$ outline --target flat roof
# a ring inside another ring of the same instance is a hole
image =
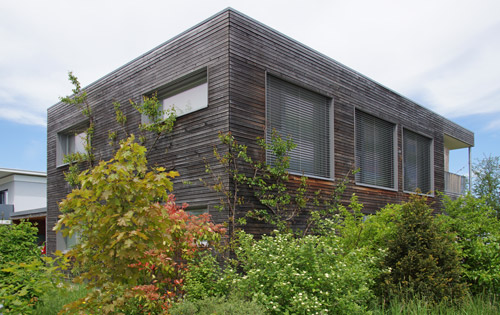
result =
[[[8,176],[15,175],[27,175],[32,176],[45,177],[47,176],[46,172],[35,171],[23,170],[16,169],[0,168],[0,179]]]

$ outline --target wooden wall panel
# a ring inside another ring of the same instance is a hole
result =
[[[218,203],[219,197],[200,183],[199,178],[206,175],[204,161],[213,162],[213,146],[218,144],[217,135],[219,131],[227,131],[229,127],[228,120],[229,83],[228,68],[228,12],[221,12],[215,16],[143,55],[86,87],[89,101],[93,110],[96,122],[96,131],[93,143],[97,160],[112,158],[113,148],[108,145],[108,130],[121,131],[115,120],[113,101],[119,101],[128,119],[127,129],[138,137],[138,125],[141,120],[139,113],[130,105],[129,98],[139,103],[144,94],[151,92],[184,75],[204,67],[208,68],[208,107],[178,118],[172,133],[161,138],[148,157],[149,165],[157,165],[178,171],[182,175],[174,182],[174,192],[179,203],[188,202],[194,206],[208,206],[216,221],[222,222],[226,221],[227,213],[215,211],[213,205]],[[56,236],[52,229],[59,215],[58,202],[63,199],[71,190],[62,177],[67,167],[56,167],[56,139],[58,133],[85,120],[81,113],[72,107],[59,103],[48,109],[48,141],[47,145],[48,195],[48,235],[47,244],[50,253],[56,249]]]
[[[118,130],[112,102],[119,101],[128,118],[127,131],[137,134],[141,116],[129,105],[129,99],[139,102],[141,97],[188,73],[206,67],[208,71],[209,104],[207,108],[179,117],[172,133],[160,139],[156,148],[149,156],[150,163],[179,171],[181,176],[174,184],[178,202],[187,202],[194,206],[208,206],[216,222],[227,221],[227,213],[214,210],[220,199],[199,181],[200,176],[208,180],[205,170],[205,160],[216,166],[213,156],[214,145],[221,148],[217,135],[219,131],[232,133],[240,143],[246,144],[254,158],[264,158],[266,154],[256,145],[255,138],[265,136],[266,79],[269,74],[289,81],[331,98],[334,105],[333,138],[335,180],[310,180],[313,188],[331,192],[337,180],[342,178],[355,167],[354,154],[354,114],[356,108],[397,124],[398,140],[398,190],[392,191],[350,184],[346,192],[346,201],[352,193],[357,194],[367,213],[373,212],[388,203],[406,200],[409,195],[403,191],[402,142],[401,138],[403,128],[432,137],[434,141],[434,188],[444,190],[443,133],[447,134],[471,145],[475,142],[473,133],[394,92],[345,66],[263,25],[232,9],[227,9],[132,61],[88,86],[89,100],[96,117],[95,151],[97,159],[110,159],[114,149],[107,144],[108,130]],[[57,203],[71,190],[62,177],[66,167],[56,167],[56,138],[58,133],[85,120],[79,111],[66,105],[59,103],[48,109],[47,161],[48,191],[47,240],[49,252],[55,250],[55,235],[51,230],[59,215]],[[247,230],[260,235],[269,228],[251,220]],[[257,204],[247,190],[244,195],[251,204],[240,210],[240,216]],[[302,228],[308,216],[301,216],[295,224]],[[215,167],[216,172],[222,172],[221,167]],[[231,183],[226,175],[223,181]]]
[[[354,151],[354,114],[356,108],[397,124],[398,128],[398,191],[373,188],[350,183],[346,192],[347,197],[355,193],[364,205],[364,212],[371,213],[389,203],[398,203],[407,199],[409,194],[403,191],[402,142],[402,129],[406,128],[432,138],[434,146],[434,189],[444,191],[444,178],[443,133],[447,133],[471,145],[474,143],[473,133],[337,62],[237,12],[230,12],[230,129],[239,141],[251,146],[255,146],[255,137],[265,136],[265,88],[266,74],[277,76],[332,98],[334,103],[334,140],[334,168],[335,176],[338,180],[355,168]],[[314,181],[315,187],[332,191],[333,181]],[[439,208],[439,203],[434,204]]]

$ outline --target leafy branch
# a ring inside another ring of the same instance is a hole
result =
[[[176,120],[175,109],[170,109],[164,110],[162,105],[157,97],[157,93],[154,93],[151,97],[143,96],[143,103],[137,103],[130,99],[130,104],[142,115],[146,118],[147,122],[142,123],[138,126],[141,132],[140,141],[144,145],[147,141],[147,137],[145,136],[145,132],[149,132],[153,134],[153,139],[151,145],[147,148],[149,153],[155,146],[160,137],[166,133],[172,131]],[[119,119],[119,115],[117,111],[117,120]]]

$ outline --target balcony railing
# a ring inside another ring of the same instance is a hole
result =
[[[452,195],[461,195],[465,194],[467,185],[467,177],[448,172],[445,172],[445,193]]]

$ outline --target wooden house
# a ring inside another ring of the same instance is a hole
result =
[[[129,98],[139,103],[143,96],[156,91],[164,104],[177,104],[178,115],[173,132],[160,140],[148,162],[176,170],[182,175],[174,187],[178,202],[188,202],[192,211],[208,211],[218,223],[227,220],[227,212],[214,209],[219,203],[219,196],[200,183],[199,178],[205,176],[205,160],[213,164],[213,147],[219,144],[218,132],[231,132],[240,143],[247,144],[253,155],[263,154],[256,144],[256,137],[268,138],[273,128],[285,136],[289,134],[297,145],[291,156],[290,173],[308,176],[314,186],[327,191],[334,188],[334,178],[342,178],[351,170],[360,168],[360,172],[352,177],[347,192],[356,194],[368,214],[387,204],[401,202],[418,188],[437,201],[435,191],[461,192],[463,178],[447,172],[449,150],[473,147],[474,133],[431,111],[330,58],[270,28],[235,10],[228,8],[144,54],[86,87],[95,118],[95,133],[93,144],[97,159],[110,159],[113,151],[108,144],[108,130],[119,130],[112,102],[119,101],[128,118],[127,127],[133,133],[137,131],[142,116],[129,105]],[[64,154],[78,151],[82,131],[88,122],[75,107],[59,103],[48,109],[47,208],[48,250],[63,249],[67,241],[52,231],[59,214],[58,203],[71,190],[63,175],[68,166],[61,161]],[[257,225],[248,228],[258,231]]]

